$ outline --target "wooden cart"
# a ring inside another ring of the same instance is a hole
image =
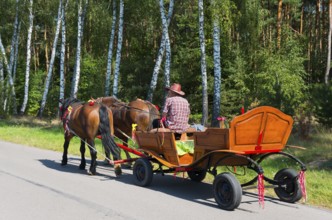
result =
[[[258,181],[259,193],[261,193],[262,181],[263,179],[274,186],[274,189],[277,195],[282,201],[293,202],[300,200],[303,194],[303,188],[299,181],[299,173],[293,169],[287,168],[279,170],[276,174],[273,179],[263,176],[263,169],[260,165],[263,160],[272,155],[278,154],[289,158],[296,161],[300,167],[300,173],[306,170],[305,165],[295,157],[287,153],[282,151],[285,147],[291,132],[293,124],[293,119],[279,110],[268,106],[263,106],[254,109],[234,118],[230,123],[230,129],[214,128],[209,128],[203,132],[193,132],[191,138],[194,142],[194,150],[193,154],[187,153],[180,156],[177,151],[176,142],[173,132],[160,132],[154,133],[136,132],[136,137],[139,149],[144,155],[135,161],[133,171],[135,183],[140,186],[147,186],[151,184],[154,173],[187,172],[191,180],[196,181],[201,181],[205,178],[206,173],[210,173],[215,177],[213,183],[213,190],[216,202],[223,209],[228,210],[232,210],[236,208],[240,205],[242,196],[242,187],[251,185]],[[218,173],[217,166],[242,166],[255,171],[257,175],[254,179],[241,185],[235,176],[230,172]]]

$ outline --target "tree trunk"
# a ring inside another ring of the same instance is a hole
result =
[[[281,17],[282,13],[282,0],[278,0],[278,5],[277,20],[277,48],[280,49],[281,39],[281,23],[282,15]]]
[[[119,20],[118,39],[117,49],[115,67],[114,77],[113,86],[113,96],[117,98],[118,92],[119,77],[120,71],[121,53],[122,48],[123,34],[123,27],[124,5],[124,1],[122,0],[120,0],[120,5]]]
[[[19,36],[20,32],[21,22],[19,22],[18,27],[18,31],[16,36],[15,43],[14,52],[15,50],[14,56],[14,60],[12,68],[12,75],[14,82],[16,78],[17,62],[18,58],[18,54]]]
[[[4,82],[4,77],[3,64],[3,60],[1,55],[0,58],[0,91],[1,95],[0,100],[0,115],[3,115],[5,111],[5,106],[4,99],[5,101],[4,97],[5,95]]]
[[[200,40],[201,58],[201,65],[202,85],[202,115],[201,124],[205,126],[207,125],[208,115],[208,104],[207,83],[207,75],[206,64],[205,45],[204,24],[204,9],[203,0],[199,0],[198,4],[199,14],[199,36]]]
[[[76,57],[75,64],[74,73],[72,81],[71,93],[71,97],[76,98],[77,98],[78,87],[79,83],[80,75],[80,70],[81,50],[81,44],[83,36],[84,23],[86,11],[88,4],[88,0],[86,0],[86,2],[83,9],[82,8],[82,0],[79,1],[78,10],[78,25],[77,42]]]
[[[31,40],[33,25],[33,21],[34,17],[33,12],[33,0],[30,0],[29,15],[29,24],[27,42],[27,54],[26,63],[25,80],[24,93],[24,97],[20,112],[20,115],[24,114],[28,102],[29,86],[30,70],[31,52]]]
[[[160,10],[162,22],[163,30],[163,35],[165,35],[166,55],[165,65],[164,80],[165,87],[169,87],[170,85],[170,73],[171,55],[171,51],[169,35],[168,30],[168,26],[166,17],[164,9],[164,4],[163,0],[159,0],[160,6]],[[166,93],[165,94],[166,96]]]
[[[329,24],[328,41],[328,45],[327,50],[328,48],[327,55],[327,64],[325,76],[325,84],[329,85],[329,80],[331,57],[331,44],[332,26],[332,0],[329,0]]]
[[[19,23],[18,20],[18,8],[19,0],[16,0],[16,9],[14,25],[14,29],[12,39],[10,52],[10,56],[9,65],[12,76],[13,76],[13,70],[15,54],[16,45],[17,43]]]
[[[213,108],[211,126],[213,127],[217,127],[219,126],[219,122],[217,119],[220,115],[221,92],[221,76],[220,55],[220,35],[219,18],[218,14],[214,13],[213,26],[213,47],[214,67],[214,87],[213,104]],[[212,5],[215,5],[215,0],[212,0]]]
[[[61,10],[62,18],[61,23],[62,21],[61,30],[61,43],[60,62],[60,72],[59,70],[60,78],[59,99],[62,100],[64,99],[65,85],[65,67],[66,49],[66,21],[65,14],[68,1],[69,0],[65,0],[65,1],[61,6]],[[59,110],[61,105],[61,104],[59,101]],[[60,112],[58,110],[58,117]]]
[[[49,67],[49,54],[48,49],[49,51],[48,44],[47,28],[47,25],[45,24],[44,34],[45,50],[45,55],[46,67],[46,71],[48,71]],[[39,66],[39,62],[37,62],[37,66]],[[38,53],[35,55],[38,56]]]
[[[52,75],[56,50],[58,38],[59,37],[60,27],[62,19],[62,0],[60,0],[59,5],[57,19],[56,31],[55,33],[53,45],[51,55],[50,63],[47,76],[45,82],[45,86],[42,98],[41,104],[38,115],[40,117],[42,117],[43,111],[44,111],[47,99],[47,96],[49,91],[49,87]]]
[[[106,78],[105,87],[105,96],[109,96],[110,92],[110,85],[112,69],[112,68],[113,48],[115,32],[116,20],[116,0],[113,0],[113,11],[112,22],[110,38],[109,45],[108,53],[107,66]]]
[[[157,83],[158,76],[160,68],[165,50],[166,42],[166,37],[163,32],[162,36],[158,53],[155,66],[153,71],[152,78],[150,84],[149,90],[147,96],[147,100],[151,102],[152,102],[153,98],[153,93],[155,90]],[[170,0],[168,12],[167,22],[167,26],[169,26],[170,22],[173,12],[174,4],[174,0]]]
[[[16,115],[17,113],[16,96],[15,91],[14,84],[10,69],[7,59],[5,51],[5,49],[2,42],[1,35],[0,36],[0,50],[3,57],[3,61],[7,70],[8,81],[9,85],[9,90],[11,94],[11,100],[13,104],[13,114]],[[5,108],[6,110],[6,106],[5,104]],[[9,107],[9,104],[8,105]]]

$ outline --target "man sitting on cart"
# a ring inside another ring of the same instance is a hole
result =
[[[183,97],[185,94],[181,89],[181,84],[175,83],[168,87],[164,88],[168,91],[168,93],[164,107],[162,111],[162,118],[161,120],[163,124],[160,126],[156,125],[157,121],[154,122],[154,127],[162,127],[166,128],[180,135],[175,135],[179,137],[182,133],[187,131],[190,126],[188,122],[190,113],[190,105],[187,100]]]

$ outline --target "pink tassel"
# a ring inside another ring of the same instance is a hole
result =
[[[300,171],[299,176],[299,181],[302,193],[303,199],[304,197],[304,202],[308,201],[307,200],[306,185],[305,177],[305,173],[302,169],[302,171]]]
[[[257,185],[258,189],[259,204],[263,209],[264,207],[264,181],[263,174],[259,174],[258,177],[258,187]]]

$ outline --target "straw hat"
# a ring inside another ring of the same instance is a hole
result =
[[[167,87],[164,89],[169,90],[182,96],[186,94],[182,91],[181,90],[181,85],[177,83],[174,83],[170,86],[172,87]]]

